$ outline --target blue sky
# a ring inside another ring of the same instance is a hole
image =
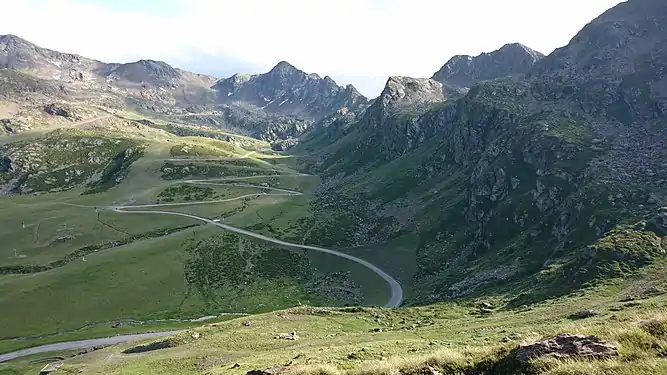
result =
[[[620,0],[465,0],[142,0],[12,0],[3,5],[3,19],[0,23],[0,34],[15,34],[44,47],[107,61],[124,62],[147,58],[165,61],[177,67],[223,77],[239,72],[262,73],[284,59],[306,72],[332,76],[339,84],[353,83],[364,95],[377,97],[389,75],[429,77],[455,54],[477,54],[494,50],[506,43],[519,42],[544,53],[566,44],[587,23]]]

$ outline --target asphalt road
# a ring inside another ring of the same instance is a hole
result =
[[[363,259],[335,250],[312,246],[292,243],[242,229],[218,222],[202,217],[190,214],[178,212],[157,210],[136,210],[139,208],[153,208],[185,205],[215,203],[235,200],[258,195],[259,194],[250,194],[242,196],[223,200],[177,203],[136,205],[116,206],[107,207],[116,212],[131,214],[154,214],[171,215],[185,217],[201,221],[232,232],[263,240],[269,242],[288,247],[310,250],[325,253],[344,258],[362,265],[366,267],[386,281],[390,288],[391,292],[391,297],[384,307],[393,308],[400,306],[403,300],[403,290],[399,282],[387,273],[373,264]],[[237,186],[255,187],[279,192],[277,193],[265,193],[262,195],[301,195],[301,193],[292,190],[269,187],[263,187],[249,184],[243,185],[233,184]],[[195,184],[220,185],[228,185],[230,181],[235,180],[235,178],[230,178],[226,179],[192,180],[183,181],[186,183]],[[253,176],[254,178],[261,177],[276,177],[274,176]]]
[[[159,332],[140,334],[121,335],[110,337],[84,340],[63,342],[33,347],[4,354],[0,354],[0,362],[3,362],[18,358],[41,353],[72,350],[91,348],[97,346],[107,346],[150,338],[169,336],[183,331],[166,331]]]

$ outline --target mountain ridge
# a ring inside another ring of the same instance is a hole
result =
[[[106,63],[72,54],[67,54],[40,47],[22,38],[12,35],[0,36],[0,68],[13,69],[49,82],[57,83],[61,88],[60,96],[67,95],[90,97],[90,92],[97,92],[99,97],[114,95],[117,109],[129,105],[141,111],[163,115],[193,115],[189,117],[201,126],[237,131],[262,139],[289,144],[293,143],[316,122],[339,110],[359,110],[367,105],[368,99],[359,93],[353,85],[339,86],[328,75],[323,78],[316,74],[307,74],[285,61],[278,62],[269,72],[253,75],[240,73],[221,79],[176,68],[162,61],[146,59],[125,63]]]
[[[520,74],[524,74],[538,61],[544,57],[544,55],[520,43],[509,43],[494,51],[482,53],[476,56],[462,55],[456,55],[446,62],[431,78],[442,83],[446,83],[460,87],[469,88],[475,84],[483,81]]]
[[[213,88],[219,92],[220,102],[224,103],[245,102],[274,113],[294,113],[318,120],[335,111],[344,108],[355,110],[368,103],[368,99],[359,93],[353,85],[339,86],[328,75],[323,78],[316,74],[309,74],[302,71],[285,61],[281,61],[266,73],[250,75],[236,75],[217,81]]]
[[[636,235],[625,226],[654,216],[661,205],[667,203],[664,181],[666,152],[660,145],[667,137],[667,133],[659,124],[665,117],[664,85],[667,60],[664,55],[667,4],[649,0],[631,0],[607,11],[580,31],[568,45],[541,59],[519,46],[527,61],[520,72],[475,83],[463,97],[442,103],[437,98],[428,106],[408,106],[397,115],[384,117],[382,131],[375,131],[361,120],[345,125],[346,132],[334,143],[324,143],[321,137],[311,137],[320,144],[303,144],[296,149],[322,150],[309,166],[324,177],[328,188],[322,194],[329,199],[368,201],[367,210],[359,208],[354,215],[376,225],[365,230],[353,245],[382,242],[405,233],[419,232],[417,287],[420,301],[432,302],[479,295],[481,290],[503,293],[519,288],[525,292],[515,303],[568,293],[600,277],[624,276],[629,270],[614,272],[614,250],[598,257],[586,252],[618,231],[628,238]],[[644,251],[630,245],[634,254],[625,256],[641,258]],[[551,271],[549,264],[559,264],[558,271]],[[363,233],[383,233],[377,238]]]

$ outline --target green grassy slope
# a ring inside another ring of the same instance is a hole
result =
[[[157,372],[168,374],[244,374],[250,370],[291,364],[290,371],[301,374],[422,374],[428,365],[443,373],[472,374],[520,374],[523,368],[513,361],[512,350],[518,345],[565,332],[595,335],[619,346],[621,356],[600,362],[581,360],[559,361],[545,359],[532,362],[531,368],[541,374],[657,374],[665,370],[664,351],[665,340],[664,293],[657,295],[652,290],[659,285],[647,283],[645,278],[634,278],[625,283],[611,284],[586,291],[579,295],[521,308],[507,309],[502,301],[488,300],[435,304],[430,306],[392,310],[355,308],[329,309],[302,307],[205,325],[171,339],[169,347],[136,354],[125,354],[126,349],[140,347],[140,343],[122,345],[65,360],[64,371],[83,371],[93,374],[147,374]],[[595,309],[599,315],[583,319],[572,318],[578,311]],[[273,338],[296,330],[299,339],[293,341]],[[24,368],[26,360],[3,365],[0,369]],[[480,313],[480,302],[491,303],[493,312]],[[662,265],[646,271],[665,275]],[[197,340],[191,336],[194,331],[201,335]],[[244,326],[243,321],[251,321],[251,327]]]
[[[389,290],[383,281],[363,267],[327,255],[306,253],[243,238],[186,218],[168,215],[133,215],[104,210],[105,206],[116,204],[186,203],[167,210],[221,219],[230,224],[282,239],[303,243],[303,232],[309,230],[301,222],[311,216],[309,203],[320,180],[315,176],[299,175],[289,166],[291,160],[269,151],[250,151],[229,142],[195,137],[177,137],[140,126],[137,132],[119,133],[94,126],[87,129],[63,129],[53,133],[36,132],[21,134],[19,143],[7,141],[3,147],[23,153],[29,144],[47,149],[49,163],[32,162],[32,166],[49,175],[60,169],[60,160],[74,171],[89,165],[88,156],[99,159],[101,180],[114,183],[93,185],[83,178],[58,185],[59,190],[37,195],[13,195],[0,198],[3,247],[0,251],[0,308],[3,312],[0,323],[4,327],[0,339],[0,350],[6,351],[53,341],[94,336],[109,332],[138,332],[169,327],[169,323],[155,322],[160,319],[187,319],[224,313],[255,313],[290,307],[299,303],[321,305],[366,304],[385,304]],[[271,175],[238,181],[244,185],[200,185],[183,183],[181,179],[249,177]],[[115,161],[116,148],[140,142],[142,151],[128,163]],[[298,190],[302,196],[265,196],[266,187]],[[145,323],[124,325],[121,330],[109,328],[116,322],[130,322],[134,320]],[[217,203],[190,206],[187,202],[229,200]],[[187,323],[171,322],[177,328]],[[87,146],[92,141],[96,148]]]

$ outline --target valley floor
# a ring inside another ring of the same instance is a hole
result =
[[[381,246],[352,249],[327,249],[301,244],[305,229],[295,225],[299,218],[309,215],[308,203],[318,182],[317,177],[297,173],[290,166],[289,158],[270,152],[234,148],[211,155],[182,155],[174,141],[203,145],[201,150],[211,150],[211,140],[194,137],[155,139],[119,186],[98,194],[82,195],[80,189],[46,194],[10,196],[0,199],[2,231],[0,235],[8,246],[0,250],[0,303],[1,315],[0,353],[38,345],[109,335],[186,328],[197,324],[189,321],[203,316],[228,317],[279,309],[302,304],[335,305],[354,304],[398,306],[404,293],[399,282],[390,275],[398,268],[386,262],[379,267],[357,256],[372,259]],[[218,240],[217,245],[240,254],[241,258],[222,258],[204,262],[195,245]],[[229,267],[231,261],[245,263],[238,272],[215,267]],[[407,280],[412,276],[399,270],[400,279]],[[229,279],[227,274],[235,274],[237,279]],[[229,231],[242,234],[229,236]]]

